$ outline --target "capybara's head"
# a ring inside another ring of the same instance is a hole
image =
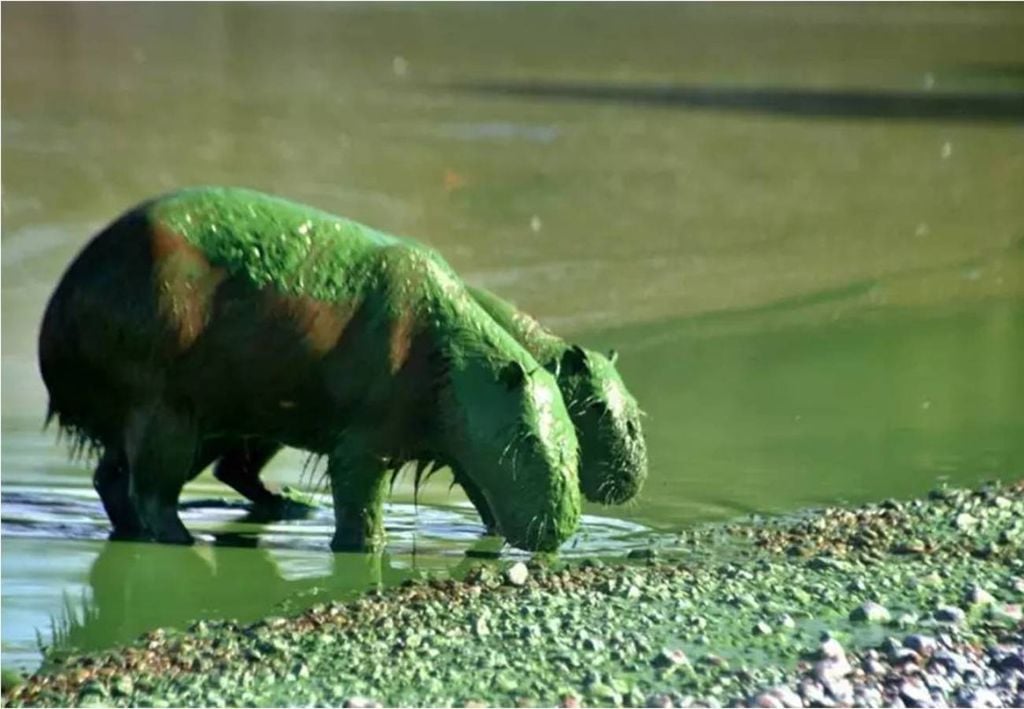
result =
[[[627,390],[615,366],[616,355],[613,351],[609,357],[577,346],[568,347],[557,362],[557,377],[578,436],[580,447],[580,482],[583,493],[588,500],[605,504],[620,504],[633,498],[639,491],[647,475],[647,451],[640,423],[641,413],[636,401]]]
[[[497,361],[491,357],[472,356],[451,364],[445,395],[448,400],[446,411],[447,447],[467,478],[481,490],[493,513],[500,532],[514,546],[528,550],[553,551],[576,531],[580,516],[580,498],[578,486],[578,446],[575,432],[554,377],[524,354],[521,361],[513,358]]]

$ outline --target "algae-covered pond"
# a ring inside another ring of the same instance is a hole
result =
[[[110,543],[86,464],[71,462],[42,424],[46,397],[35,364],[35,338],[45,301],[70,258],[96,229],[137,200],[187,184],[225,182],[275,192],[435,245],[467,280],[496,291],[587,346],[618,349],[623,376],[644,409],[652,473],[637,503],[621,508],[590,508],[584,529],[565,554],[614,557],[699,523],[753,512],[784,513],[814,505],[919,495],[942,481],[959,485],[1024,476],[1024,84],[1024,12],[1014,5],[474,5],[282,5],[3,5],[2,475],[2,665],[31,668],[39,662],[37,635],[93,649],[126,642],[151,627],[183,625],[198,617],[250,620],[428,573],[461,573],[470,558],[498,551],[443,474],[414,501],[409,485],[398,484],[387,519],[392,542],[383,560],[328,553],[330,514],[267,526],[244,522],[244,512],[208,474],[187,488],[186,524],[204,538],[194,550]],[[279,484],[316,485],[297,453],[276,459],[269,476]]]

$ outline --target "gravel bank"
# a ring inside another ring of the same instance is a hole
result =
[[[3,696],[6,705],[226,706],[331,705],[411,705],[852,706],[1011,706],[1024,704],[1024,484],[975,490],[940,490],[926,499],[811,512],[796,518],[705,526],[680,535],[670,546],[635,552],[618,564],[589,561],[568,565],[547,561],[475,568],[464,581],[440,580],[411,584],[353,602],[317,606],[296,617],[267,619],[246,627],[228,622],[198,622],[185,632],[155,630],[131,646],[97,654],[69,658],[34,675]]]

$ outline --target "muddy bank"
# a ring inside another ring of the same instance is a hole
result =
[[[938,490],[925,499],[813,511],[797,517],[698,527],[659,547],[634,552],[620,564],[535,560],[526,565],[476,567],[465,580],[412,583],[353,602],[320,605],[292,618],[269,618],[247,627],[229,622],[197,622],[187,632],[153,631],[128,648],[56,661],[4,695],[6,705],[275,705],[380,703],[386,705],[744,705],[780,706],[885,705],[1020,705],[1024,699],[1024,484],[973,490]]]

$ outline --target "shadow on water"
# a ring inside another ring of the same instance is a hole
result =
[[[1024,119],[1024,92],[961,92],[753,87],[749,88],[660,84],[649,85],[542,81],[483,81],[455,83],[448,86],[458,91],[525,98],[614,103],[692,109],[764,113],[809,118],[867,118],[871,119],[1000,122],[1016,122]]]

